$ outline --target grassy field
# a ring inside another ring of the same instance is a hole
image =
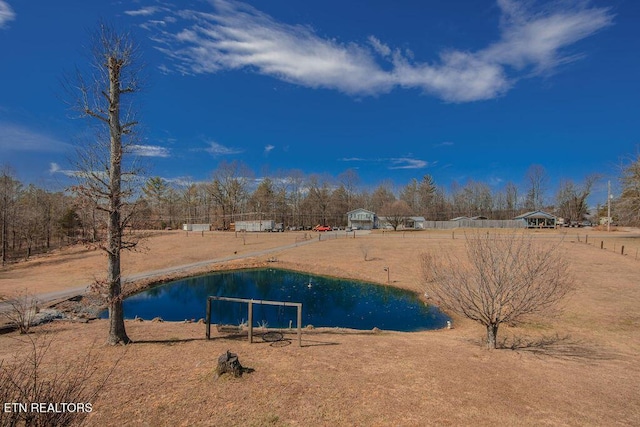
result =
[[[634,258],[640,243],[640,234],[634,230],[621,230],[611,233],[582,230],[530,231],[538,240],[551,242],[561,239],[578,288],[567,301],[563,312],[557,319],[538,319],[527,327],[503,327],[498,334],[513,349],[484,350],[482,326],[455,316],[452,330],[411,333],[322,330],[303,331],[303,346],[278,346],[216,336],[211,342],[204,339],[204,325],[188,323],[127,322],[127,331],[135,343],[126,347],[106,346],[107,322],[98,320],[85,324],[58,322],[35,328],[32,337],[44,335],[52,342],[44,368],[85,355],[90,348],[98,349],[98,373],[119,362],[85,422],[89,425],[186,425],[323,425],[400,426],[443,425],[640,425],[640,261]],[[422,293],[419,259],[423,251],[464,251],[464,230],[358,234],[339,233],[307,234],[315,242],[303,245],[304,233],[247,234],[245,240],[230,233],[206,233],[162,232],[147,239],[145,251],[125,255],[124,276],[175,266],[245,254],[259,255],[197,267],[198,271],[267,265],[327,275],[386,283],[388,266],[391,285]],[[106,260],[100,252],[75,247],[0,270],[0,295],[27,288],[35,294],[84,285],[101,276]],[[255,370],[238,379],[214,376],[217,357],[228,349],[238,354],[242,364]],[[14,354],[27,354],[30,345],[15,333],[0,335],[0,357],[10,364]],[[292,248],[261,254],[264,250],[294,244]],[[162,276],[181,276],[186,272],[174,272]]]

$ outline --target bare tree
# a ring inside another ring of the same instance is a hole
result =
[[[15,227],[15,207],[23,185],[14,177],[14,174],[8,166],[3,166],[0,170],[0,236],[1,258],[2,265],[4,266],[8,258],[9,242],[9,229]]]
[[[526,193],[525,208],[529,210],[536,210],[541,209],[544,205],[544,195],[547,189],[549,178],[544,167],[537,164],[535,164],[530,166],[526,173],[527,191]]]
[[[142,189],[144,196],[150,207],[153,215],[157,215],[158,223],[155,225],[161,229],[166,227],[165,218],[163,215],[165,208],[169,187],[167,182],[160,177],[150,177],[147,181]]]
[[[343,213],[354,209],[356,206],[354,205],[355,201],[354,199],[360,179],[355,169],[350,168],[339,174],[337,178],[339,183],[343,186],[346,193],[346,209]]]
[[[370,202],[370,207],[366,208],[374,212],[379,212],[384,205],[388,203],[394,202],[396,198],[392,190],[393,186],[393,183],[389,181],[386,181],[379,184],[374,190],[371,195]]]
[[[383,205],[380,211],[386,222],[393,227],[395,232],[399,226],[405,224],[407,217],[411,216],[412,212],[410,207],[405,201],[401,200],[396,200],[396,201],[385,203],[387,204]]]
[[[587,199],[589,196],[592,188],[599,178],[599,175],[588,175],[585,179],[582,185],[576,185],[570,180],[563,181],[556,196],[556,208],[558,215],[570,221],[582,221],[588,214],[588,206]]]
[[[616,212],[622,222],[627,225],[634,226],[640,226],[640,154],[638,154],[636,159],[630,161],[622,170],[620,181],[622,192],[616,204]]]
[[[96,144],[79,150],[78,173],[80,184],[75,187],[76,192],[90,200],[106,217],[106,241],[99,245],[108,255],[107,277],[105,283],[109,311],[110,325],[108,342],[112,344],[128,344],[130,340],[125,331],[121,283],[121,250],[135,248],[137,240],[122,238],[131,217],[132,210],[129,202],[132,197],[135,173],[133,165],[123,162],[137,122],[133,117],[131,101],[127,96],[139,91],[141,75],[137,47],[128,34],[119,32],[104,24],[100,24],[100,28],[93,37],[91,70],[85,74],[78,71],[75,85],[71,86],[79,96],[76,100],[76,106],[85,117],[93,118],[98,122]]]
[[[235,220],[235,216],[243,210],[248,198],[248,189],[249,181],[253,174],[249,168],[245,164],[235,161],[228,163],[222,160],[213,174],[213,180],[208,186],[209,191],[212,200],[220,210],[222,215],[222,225],[223,229],[229,228],[229,223]]]
[[[312,215],[313,222],[323,225],[327,225],[327,218],[328,216],[332,192],[331,191],[328,177],[316,175],[311,175],[308,180],[308,192],[303,204],[308,207]]]
[[[427,295],[445,310],[464,316],[485,326],[487,331],[487,348],[496,348],[498,328],[502,324],[516,324],[526,321],[528,316],[538,314],[552,314],[557,310],[559,301],[573,288],[565,256],[561,254],[560,243],[548,243],[544,245],[523,234],[496,234],[483,233],[466,236],[466,257],[459,257],[448,253],[441,257],[430,253],[424,254],[422,259],[423,277],[425,281]]]
[[[413,213],[421,213],[421,204],[419,188],[419,184],[416,178],[412,178],[409,183],[400,190],[399,199],[407,203]]]
[[[20,292],[16,292],[12,297],[6,298],[7,309],[3,312],[0,313],[8,322],[18,328],[20,334],[28,334],[30,329],[38,311],[38,302],[36,298],[25,289]],[[4,298],[0,297],[0,302],[2,302]]]
[[[103,368],[105,362],[100,358],[97,350],[92,348],[85,354],[63,362],[47,354],[52,342],[50,337],[40,334],[33,337],[29,335],[19,341],[27,345],[27,351],[16,354],[11,358],[0,360],[0,402],[21,402],[24,406],[30,402],[47,402],[55,403],[61,410],[39,412],[26,410],[0,411],[0,426],[59,426],[82,425],[85,417],[92,409],[92,404],[103,390],[108,380],[116,368],[123,355],[108,369]]]

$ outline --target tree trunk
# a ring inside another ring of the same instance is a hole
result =
[[[487,325],[487,348],[489,349],[493,349],[497,348],[497,340],[498,324],[489,324],[491,325]]]
[[[109,216],[107,231],[108,247],[108,263],[107,280],[109,288],[109,308],[110,328],[108,340],[109,344],[126,344],[130,342],[125,330],[121,288],[121,271],[122,225],[120,219],[121,187],[122,134],[119,114],[120,104],[120,68],[121,64],[115,57],[109,57],[108,63],[110,87],[109,92],[109,119],[110,137]]]
[[[241,376],[245,369],[242,366],[239,361],[237,354],[231,353],[230,350],[218,357],[218,363],[216,371],[216,378],[225,373],[230,373],[236,378]]]
[[[116,255],[109,253],[108,260],[108,282],[109,290],[108,294],[109,308],[109,316],[110,326],[109,330],[108,343],[113,345],[122,344],[127,344],[131,342],[125,330],[123,305],[121,289],[120,264],[120,254],[118,250]]]

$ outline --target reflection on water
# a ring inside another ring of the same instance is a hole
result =
[[[341,327],[365,330],[376,327],[386,330],[409,331],[443,328],[449,318],[434,307],[425,305],[415,294],[394,288],[366,283],[335,279],[275,269],[260,269],[219,273],[180,280],[155,287],[128,298],[124,302],[124,311],[127,318],[140,317],[144,319],[151,319],[158,316],[165,320],[174,321],[205,318],[207,296],[219,296],[278,301],[303,302],[303,326],[310,325],[317,327]],[[267,322],[269,327],[280,328],[288,327],[290,322],[296,326],[296,307],[254,305],[254,325]],[[247,320],[247,304],[218,301],[212,301],[212,323],[237,324]],[[106,311],[102,317],[107,317]]]

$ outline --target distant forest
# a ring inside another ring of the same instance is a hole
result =
[[[533,165],[528,169],[523,186],[508,183],[499,191],[493,191],[488,184],[471,180],[462,185],[453,185],[448,192],[429,175],[413,179],[404,186],[396,187],[384,181],[371,191],[363,190],[356,170],[348,170],[334,178],[295,171],[257,180],[243,163],[222,161],[208,182],[188,183],[172,183],[159,177],[137,178],[139,184],[125,207],[126,230],[181,228],[183,223],[210,223],[213,229],[227,230],[235,220],[267,219],[284,223],[285,227],[303,228],[318,225],[344,226],[347,222],[346,212],[362,207],[383,216],[422,216],[429,220],[446,220],[461,216],[482,216],[492,219],[511,219],[526,211],[543,210],[569,221],[591,220],[595,223],[608,216],[606,203],[591,210],[586,202],[598,177],[588,176],[581,182],[563,181],[552,188],[543,166]],[[52,192],[31,184],[23,186],[9,166],[0,168],[0,241],[3,263],[69,244],[83,243],[99,243],[104,237],[106,215],[100,209],[100,201],[90,199],[75,187],[62,191]],[[620,173],[619,184],[622,191],[612,202],[612,221],[620,225],[640,226],[640,155],[628,163]]]

